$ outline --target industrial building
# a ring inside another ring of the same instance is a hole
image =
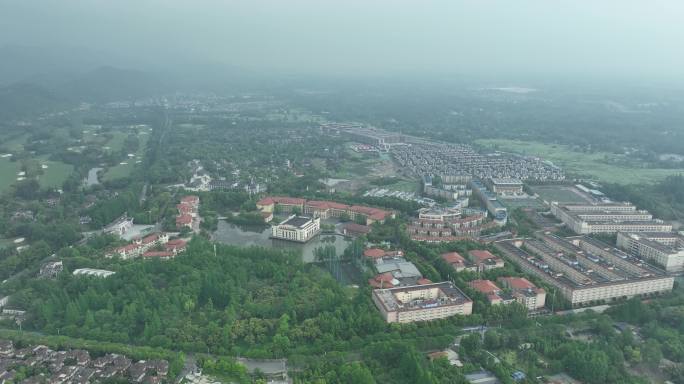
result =
[[[567,225],[570,229],[579,234],[633,232],[670,232],[673,226],[655,218],[648,212],[643,210],[637,210],[634,205],[627,203],[612,203],[582,204],[565,204],[551,203],[551,211],[553,215]]]
[[[677,233],[671,232],[645,232],[635,233],[619,232],[617,235],[617,246],[621,249],[626,251],[632,255],[653,261],[664,268],[667,272],[679,272],[684,270],[684,237]]]
[[[673,289],[674,278],[666,275],[663,271],[653,267],[632,256],[616,248],[592,238],[584,236],[564,238],[548,234],[538,234],[536,239],[518,239],[499,241],[494,244],[511,261],[518,265],[524,272],[534,275],[554,288],[574,306],[585,305],[602,301],[669,292]]]
[[[375,289],[372,293],[373,301],[387,323],[405,323],[438,319],[444,318],[456,315],[470,315],[472,311],[472,300],[450,282],[443,282],[430,284],[384,289]]]
[[[292,215],[279,224],[272,227],[272,238],[305,243],[315,236],[320,232],[320,218],[314,218]]]

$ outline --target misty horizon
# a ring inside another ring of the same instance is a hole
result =
[[[272,1],[240,2],[205,1],[189,3],[173,1],[118,2],[88,1],[42,2],[30,1],[5,1],[0,16],[0,46],[29,47],[37,51],[79,52],[96,66],[106,65],[151,71],[192,72],[192,67],[257,71],[265,74],[354,77],[375,76],[458,77],[516,81],[528,79],[562,80],[573,78],[593,80],[608,79],[628,79],[639,82],[680,82],[684,57],[679,45],[684,39],[684,29],[679,28],[677,16],[684,12],[684,5],[670,0],[653,3],[607,1],[597,4],[587,1],[558,4],[543,4],[527,1],[512,3],[499,1],[485,3],[470,1],[458,2],[432,1],[419,6],[408,2],[352,2],[339,3],[307,1],[279,2]]]

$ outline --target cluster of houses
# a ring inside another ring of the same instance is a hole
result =
[[[109,380],[125,381],[135,383],[159,383],[167,381],[167,377],[169,370],[169,364],[167,360],[134,361],[122,355],[108,354],[93,359],[87,351],[79,349],[56,351],[42,345],[17,348],[12,341],[0,339],[0,383],[11,383],[18,379],[19,370],[33,375],[23,379],[22,383],[52,383],[59,384],[64,383],[83,384],[93,382],[101,382]]]
[[[190,195],[182,198],[180,202],[176,207],[178,211],[176,218],[176,228],[180,230],[185,227],[195,230],[199,227],[199,218],[198,211],[200,198],[195,195]]]
[[[179,253],[185,251],[186,245],[186,240],[178,239],[169,240],[169,235],[163,232],[156,233],[134,240],[130,243],[120,247],[116,248],[105,256],[110,257],[117,256],[124,260],[139,257],[148,258],[169,259],[174,257]]]
[[[495,283],[489,280],[474,280],[469,283],[470,287],[486,296],[489,303],[493,305],[502,304],[509,304],[515,302],[520,303],[530,311],[536,311],[544,307],[545,303],[546,293],[544,289],[537,287],[527,279],[519,277],[501,277],[496,280],[504,288],[501,288]]]
[[[504,261],[487,250],[472,250],[467,253],[468,257],[464,257],[457,252],[450,252],[444,253],[440,256],[445,262],[452,266],[456,272],[469,271],[478,273],[497,268],[504,268]]]

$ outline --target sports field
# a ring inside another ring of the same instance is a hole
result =
[[[533,186],[532,188],[533,192],[537,193],[542,200],[549,202],[556,201],[556,202],[573,203],[586,203],[592,201],[586,197],[579,191],[573,187],[569,186]]]
[[[618,164],[610,164],[605,160],[612,159],[618,159],[620,155],[605,152],[585,153],[574,151],[566,145],[547,144],[538,142],[500,139],[482,139],[475,142],[490,149],[540,157],[564,168],[567,172],[577,176],[596,179],[602,181],[621,184],[651,184],[663,180],[666,176],[684,173],[684,169],[640,168],[631,167]]]

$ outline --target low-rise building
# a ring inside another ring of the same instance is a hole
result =
[[[113,222],[106,226],[103,231],[106,234],[112,234],[120,237],[124,236],[127,231],[132,228],[133,224],[133,219],[124,214],[124,215],[118,218]]]
[[[456,272],[466,271],[477,272],[478,268],[477,266],[462,256],[457,252],[449,252],[441,254],[441,258],[446,262],[453,267]]]
[[[515,277],[500,277],[498,280],[501,285],[511,291],[511,293],[515,300],[524,306],[530,311],[535,311],[544,307],[545,303],[546,293],[544,289],[537,287],[525,278]]]
[[[73,271],[73,275],[85,275],[90,276],[101,277],[105,278],[110,276],[116,273],[116,272],[107,270],[88,268],[80,268],[82,269],[77,269]]]
[[[501,258],[496,256],[490,252],[486,250],[472,250],[467,253],[470,257],[472,262],[476,265],[478,272],[482,272],[493,269],[500,268],[504,268],[504,262]]]
[[[292,215],[279,224],[272,227],[272,238],[298,242],[307,242],[320,232],[320,218],[314,218]]]
[[[39,272],[39,276],[42,278],[54,278],[63,271],[63,261],[52,261],[46,263],[42,265]]]
[[[124,260],[142,256],[143,254],[156,247],[165,245],[169,240],[168,234],[162,232],[151,234],[142,238],[137,238],[130,243],[115,249],[106,255],[108,257],[112,257],[117,256]]]
[[[374,289],[372,295],[373,300],[386,322],[391,323],[397,322],[402,323],[439,319],[457,315],[470,315],[472,311],[472,300],[450,282],[442,282],[430,284],[386,289]]]
[[[469,282],[469,286],[473,289],[483,294],[487,297],[488,302],[492,305],[503,304],[509,304],[516,301],[511,295],[504,292],[499,288],[496,284],[489,280],[485,280],[477,279]]]

